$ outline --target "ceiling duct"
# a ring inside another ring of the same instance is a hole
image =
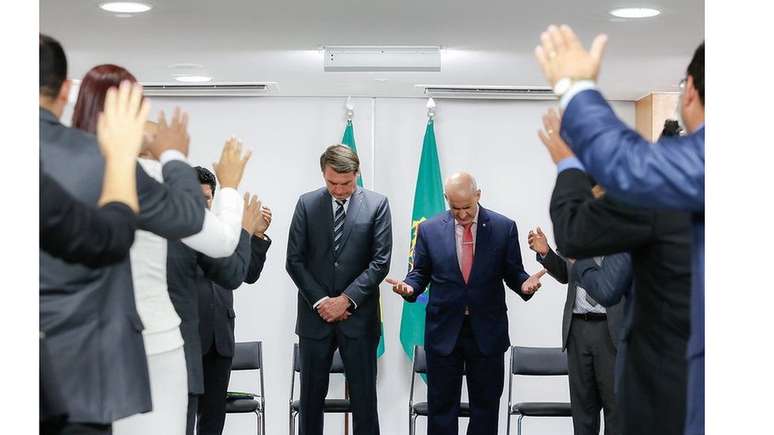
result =
[[[263,96],[278,92],[279,88],[277,82],[244,82],[240,83],[193,83],[189,84],[171,83],[143,83],[143,91],[145,96],[155,96],[208,97],[212,96],[215,97],[227,96],[232,97],[250,97]]]
[[[416,85],[416,87],[423,88],[426,96],[434,98],[486,99],[534,100],[554,100],[557,98],[550,87],[508,86],[481,86],[463,85],[459,86],[445,85]]]
[[[441,72],[441,55],[439,46],[325,46],[324,51],[324,72]]]

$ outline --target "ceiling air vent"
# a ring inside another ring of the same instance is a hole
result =
[[[264,96],[269,94],[276,93],[279,89],[276,82],[248,82],[244,83],[204,83],[190,84],[168,83],[143,83],[144,96],[180,96],[203,97],[216,96],[247,97]]]
[[[484,99],[538,100],[554,100],[557,98],[550,87],[509,86],[474,86],[464,85],[460,86],[440,85],[416,85],[417,87],[424,88],[424,94],[429,97],[438,98]]]

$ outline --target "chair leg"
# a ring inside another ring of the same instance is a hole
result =
[[[522,419],[525,417],[522,415],[520,415],[517,422],[517,435],[522,435]]]
[[[506,435],[510,435],[511,418],[511,414],[510,410],[509,410],[506,416],[507,422],[506,428],[507,427],[506,431]]]
[[[414,414],[410,416],[409,433],[409,435],[415,435],[416,419],[419,416],[416,414]]]
[[[265,417],[265,410],[263,407],[261,410],[261,435],[265,435],[266,434]]]
[[[289,414],[289,435],[295,435],[295,414],[296,413],[291,410]]]
[[[261,420],[262,420],[260,412],[257,410],[253,412],[256,414],[256,431],[257,435],[262,435],[261,426]]]

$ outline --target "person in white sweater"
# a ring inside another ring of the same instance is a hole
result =
[[[145,231],[137,231],[134,245],[130,253],[137,309],[144,326],[143,333],[150,377],[153,408],[152,412],[132,416],[115,422],[113,428],[115,435],[146,435],[150,433],[181,435],[185,433],[188,390],[186,377],[187,371],[183,348],[184,342],[179,328],[181,321],[174,308],[167,289],[167,240]],[[206,210],[202,231],[181,241],[188,246],[210,257],[218,258],[230,256],[237,246],[242,228],[243,201],[236,189],[241,181],[245,166],[250,156],[249,151],[243,155],[241,143],[232,137],[226,143],[218,163],[214,164],[214,169],[221,185],[221,189],[210,210]],[[163,140],[164,130],[170,128],[186,128],[185,122],[175,125],[167,126],[162,114],[158,124],[148,123],[146,141]],[[147,173],[158,180],[163,181],[160,162],[147,158],[140,158],[139,162]]]

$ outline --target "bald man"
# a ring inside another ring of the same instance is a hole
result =
[[[473,176],[466,173],[457,173],[446,179],[444,191],[450,209],[418,225],[413,267],[404,281],[388,278],[393,290],[409,302],[415,302],[420,294],[432,285],[426,312],[425,343],[428,369],[429,435],[457,434],[463,367],[466,372],[471,413],[467,435],[497,435],[499,403],[504,381],[504,353],[510,346],[504,282],[524,300],[528,301],[540,286],[539,280],[545,271],[529,276],[523,268],[516,224],[513,220],[478,205],[481,193]]]

